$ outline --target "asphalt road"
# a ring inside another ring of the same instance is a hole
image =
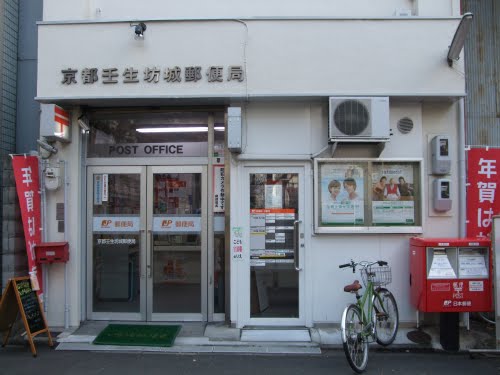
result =
[[[192,354],[136,353],[119,352],[59,351],[51,349],[39,342],[37,345],[38,355],[35,359],[27,346],[10,345],[0,349],[0,375],[53,375],[66,374],[70,375],[115,374],[119,375],[134,374],[163,375],[172,374],[179,375],[186,374],[221,375],[226,374],[251,375],[282,374],[290,375],[301,374],[327,374],[332,375],[355,374],[348,365],[342,350],[328,350],[319,355],[298,356],[286,355]],[[371,351],[366,374],[391,375],[395,374],[414,375],[449,375],[468,374],[479,375],[500,374],[500,354],[478,355],[473,360],[468,353],[455,353],[411,351]]]

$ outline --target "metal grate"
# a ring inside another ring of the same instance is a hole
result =
[[[411,132],[414,126],[413,120],[407,117],[403,117],[405,118],[402,118],[398,121],[397,126],[398,130],[403,134],[407,134]]]
[[[346,135],[350,135],[352,136],[359,135],[365,131],[369,124],[370,118],[369,112],[365,105],[359,101],[355,100],[346,100],[336,107],[333,117],[335,125],[339,131]]]

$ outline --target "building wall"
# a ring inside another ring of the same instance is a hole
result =
[[[143,41],[136,40],[128,22],[79,24],[40,24],[39,29],[38,99],[42,101],[119,98],[128,99],[201,98],[318,97],[334,95],[379,95],[409,97],[422,96],[451,97],[465,95],[462,60],[451,70],[445,63],[447,50],[459,20],[455,18],[407,20],[400,18],[387,20],[284,20],[184,22],[150,22]],[[191,84],[167,83],[162,77],[166,68],[191,65],[228,65],[241,66],[245,72],[245,82],[226,81],[216,84],[204,80]],[[161,68],[162,76],[158,84],[142,81],[134,84],[104,84],[100,81],[93,84],[83,84],[80,75],[83,68],[98,68],[100,73],[104,68],[117,68],[120,76],[128,66],[137,69],[141,76],[145,68]],[[71,46],[78,40],[93,40],[66,51],[64,59],[53,59],[59,52],[60,45]],[[76,69],[76,83],[62,85],[63,69]],[[172,43],[168,44],[168,59],[163,48],[166,34]],[[106,51],[105,56],[95,51]]]
[[[35,100],[36,92],[37,58],[38,27],[36,23],[41,20],[43,8],[43,0],[19,0],[19,42],[17,67],[18,71],[17,112],[16,141],[16,152],[20,153],[38,149],[36,141],[39,137],[40,104]]]
[[[42,11],[42,0],[8,0],[0,2],[0,12],[2,19],[0,23],[0,57],[0,90],[2,94],[0,98],[0,150],[3,167],[0,177],[2,193],[1,201],[2,211],[2,248],[0,252],[0,264],[1,276],[4,281],[11,277],[25,275],[27,271],[27,263],[23,231],[10,158],[7,154],[18,153],[26,153],[37,149],[36,142],[39,132],[39,105],[34,99],[36,92],[37,38],[36,21],[41,19]]]
[[[401,322],[412,323],[415,319],[415,309],[411,306],[409,298],[409,238],[413,235],[404,233],[380,234],[353,233],[315,234],[312,225],[315,213],[313,196],[316,192],[310,173],[311,161],[296,161],[309,159],[327,145],[328,136],[327,102],[283,102],[257,103],[247,104],[243,109],[243,153],[235,156],[232,180],[240,181],[237,187],[231,187],[231,196],[237,195],[241,197],[231,210],[231,227],[246,227],[248,214],[244,202],[249,199],[245,195],[245,167],[254,165],[285,166],[304,165],[306,174],[304,191],[306,213],[304,217],[305,249],[304,265],[307,306],[310,306],[308,324],[339,322],[344,306],[352,300],[352,296],[343,292],[343,286],[360,276],[338,269],[339,264],[347,263],[350,259],[361,260],[387,260],[393,269],[393,281],[390,287],[398,302]],[[457,136],[458,104],[451,102],[408,102],[396,101],[390,105],[391,136],[379,158],[408,158],[423,159],[423,176],[421,197],[422,205],[422,237],[459,237],[458,213],[460,204],[458,197],[458,185],[459,181]],[[452,193],[453,205],[451,210],[445,213],[438,213],[432,207],[432,176],[430,164],[431,157],[429,147],[432,137],[439,134],[449,134],[451,142],[450,152],[453,157],[452,169],[449,176],[455,188]],[[246,286],[245,278],[249,279],[248,264],[237,261],[232,263],[232,285]],[[247,297],[233,286],[231,298],[234,304],[231,316],[242,316]],[[401,134],[397,129],[397,121],[403,117],[410,117],[415,124],[410,134]],[[355,158],[360,156],[360,150],[347,149],[334,157]]]
[[[0,251],[0,268],[1,272],[0,285],[0,290],[9,277],[18,276],[22,270],[26,260],[22,255],[24,246],[17,247],[22,237],[16,229],[18,225],[19,211],[15,209],[15,196],[5,190],[11,189],[13,181],[8,166],[10,159],[9,154],[15,152],[16,101],[17,65],[18,25],[18,1],[11,0],[0,2],[0,160],[5,169],[0,175],[0,185],[2,192],[0,203],[2,210],[2,219],[0,225],[2,229],[2,247]]]
[[[16,94],[17,72],[18,34],[18,1],[3,1],[1,6],[3,7],[1,15],[2,21],[0,24],[0,30],[2,38],[2,44],[0,48],[0,52],[2,57],[0,64],[1,71],[0,84],[2,94],[0,100],[1,139],[0,148],[3,154],[15,152],[15,135],[16,113]]]
[[[500,146],[500,28],[498,21],[500,14],[500,2],[493,0],[483,1],[464,1],[464,11],[471,12],[475,15],[465,46],[465,56],[467,80],[466,86],[468,95],[466,102],[466,144],[473,146]]]
[[[400,11],[410,10],[413,15],[438,17],[459,15],[459,0],[436,1],[430,0],[389,0],[379,1],[375,7],[371,0],[315,0],[307,1],[295,0],[287,1],[286,5],[278,1],[257,0],[252,2],[244,1],[221,0],[214,4],[192,0],[181,2],[169,0],[148,0],[140,3],[116,0],[69,0],[62,2],[55,0],[45,0],[44,5],[44,20],[49,21],[57,20],[116,19],[143,19],[180,18],[229,18],[283,16],[318,17],[386,17],[396,15]]]
[[[415,315],[408,301],[408,234],[315,234],[312,225],[314,217],[313,184],[311,157],[327,146],[328,122],[328,97],[339,95],[373,96],[390,96],[390,123],[393,135],[380,156],[384,158],[421,158],[424,178],[422,192],[423,236],[458,236],[458,201],[447,214],[437,214],[430,209],[429,142],[434,134],[449,134],[452,141],[452,154],[457,155],[457,99],[466,93],[462,59],[451,70],[446,63],[446,54],[459,20],[457,2],[405,1],[387,1],[374,7],[371,1],[301,2],[293,1],[284,8],[273,8],[270,2],[242,2],[240,8],[210,8],[197,1],[192,17],[234,17],[240,14],[249,18],[242,22],[232,19],[176,22],[174,17],[186,17],[178,3],[153,1],[138,4],[131,2],[71,1],[63,2],[44,1],[44,22],[39,25],[38,101],[61,104],[72,111],[72,142],[68,144],[57,143],[59,159],[67,161],[69,174],[66,237],[70,244],[69,279],[64,284],[64,266],[51,268],[49,284],[49,325],[63,325],[64,287],[69,289],[70,326],[78,325],[83,317],[81,296],[85,289],[85,256],[81,234],[85,218],[80,203],[86,199],[80,180],[85,172],[81,158],[81,140],[76,121],[82,105],[114,106],[216,103],[239,105],[243,108],[243,153],[231,165],[231,228],[241,226],[248,214],[243,205],[245,167],[251,165],[301,165],[305,171],[306,309],[307,324],[340,321],[343,303],[351,299],[342,290],[342,285],[352,281],[352,274],[338,271],[338,264],[348,261],[355,250],[356,258],[386,258],[394,268],[392,289],[400,306],[401,320],[412,322]],[[245,82],[224,82],[217,86],[206,83],[169,85],[163,79],[155,85],[142,81],[133,85],[81,84],[63,85],[61,70],[71,68],[80,70],[86,67],[123,69],[132,65],[141,72],[148,66],[215,65],[240,65],[245,67]],[[239,324],[248,304],[245,294],[249,270],[248,263],[231,263],[231,319]],[[48,196],[47,231],[50,241],[60,241],[63,235],[56,230],[55,205],[64,199],[62,189]],[[396,122],[405,114],[414,120],[414,131],[408,136],[397,133]],[[130,23],[132,19],[144,19],[148,27],[143,41],[135,40]],[[396,8],[407,7],[423,16],[411,18],[394,17]],[[454,185],[458,187],[458,163],[454,163],[450,176]],[[359,155],[340,149],[340,156],[353,158]],[[294,19],[293,15],[313,14],[322,16]],[[275,13],[288,19],[264,18]],[[56,60],[62,46],[67,47],[61,58]],[[164,13],[169,20],[160,20],[156,15]]]

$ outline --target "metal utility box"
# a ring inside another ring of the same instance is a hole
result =
[[[492,274],[491,243],[490,239],[468,238],[457,239],[443,238],[428,238],[412,237],[410,241],[410,273],[411,303],[417,310],[424,312],[469,312],[490,311],[492,307]]]
[[[35,246],[36,262],[40,264],[61,263],[66,263],[69,259],[69,246],[68,242],[44,242],[46,243],[41,243]]]

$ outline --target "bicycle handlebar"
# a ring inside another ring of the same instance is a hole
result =
[[[372,265],[377,264],[380,266],[384,266],[388,265],[388,262],[386,261],[378,260],[380,261],[371,262],[365,261],[355,262],[352,260],[351,259],[351,263],[348,263],[339,265],[339,268],[344,268],[349,267],[353,268],[353,271],[354,273],[357,266],[367,267]]]

